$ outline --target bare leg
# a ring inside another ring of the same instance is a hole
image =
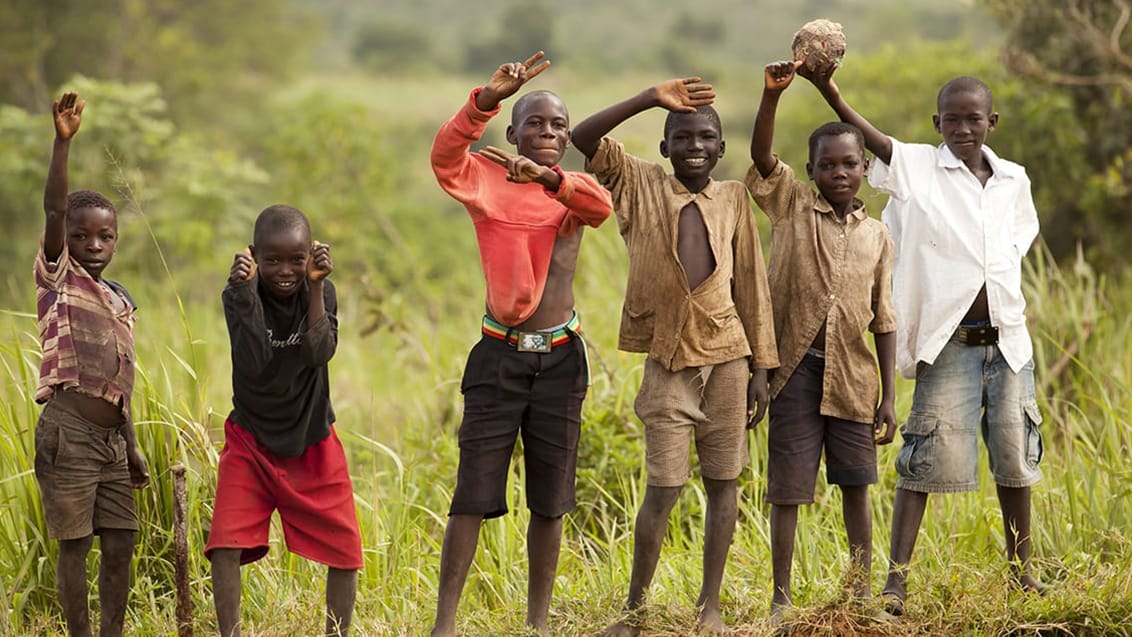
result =
[[[450,516],[446,529],[442,550],[436,621],[431,633],[432,637],[447,637],[455,635],[455,614],[469,568],[473,560],[478,543],[478,536],[483,515],[456,514]]]
[[[215,549],[210,552],[211,572],[214,602],[221,637],[239,637],[240,633],[239,621],[240,617],[241,587],[240,561],[242,549]]]
[[[894,504],[890,545],[889,572],[882,594],[895,599],[894,603],[889,604],[888,611],[894,615],[903,614],[903,602],[907,595],[906,584],[907,572],[926,506],[928,494],[904,489],[897,489]]]
[[[327,612],[325,633],[327,637],[344,637],[348,636],[355,602],[357,586],[357,570],[349,569],[339,569],[330,567],[327,574],[326,597]]]
[[[100,535],[101,560],[99,573],[100,637],[120,637],[123,632],[124,619],[130,586],[130,566],[135,544],[134,532],[129,530],[101,530]]]
[[[548,518],[532,513],[527,532],[529,568],[528,581],[528,609],[526,623],[542,636],[549,636],[548,615],[557,569],[561,543],[562,517]]]
[[[731,544],[737,516],[737,503],[736,480],[716,480],[705,478],[703,480],[708,499],[705,526],[705,542],[703,552],[703,579],[701,591],[697,604],[700,609],[699,622],[703,629],[713,634],[722,634],[725,629],[722,618],[720,606],[720,590],[724,569]]]
[[[870,581],[872,525],[871,514],[867,484],[858,486],[842,486],[842,509],[851,558],[850,574],[847,580],[854,596],[858,598],[866,598],[870,596]]]
[[[626,605],[627,610],[633,611],[640,607],[643,602],[644,594],[654,576],[667,526],[669,515],[679,496],[682,487],[661,487],[647,486],[643,503],[636,519],[634,534],[634,557],[628,598]],[[636,636],[641,632],[632,619],[611,625],[604,633],[607,637]]]
[[[1031,487],[1013,488],[996,486],[1003,519],[1006,543],[1006,556],[1018,584],[1024,591],[1042,593],[1047,587],[1032,575],[1030,568],[1031,546]]]
[[[797,522],[798,506],[773,504],[770,516],[773,583],[774,589],[772,596],[771,609],[773,615],[779,616],[783,608],[792,605],[792,599],[790,583]]]
[[[89,617],[87,584],[86,579],[86,558],[92,545],[93,535],[77,539],[60,541],[59,554],[56,573],[58,590],[65,620],[71,637],[92,637]]]

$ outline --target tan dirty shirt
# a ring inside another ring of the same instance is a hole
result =
[[[878,366],[864,332],[885,333],[896,331],[892,294],[893,243],[883,223],[868,216],[861,202],[841,222],[828,202],[807,183],[796,178],[791,167],[779,160],[769,177],[764,179],[753,165],[744,179],[757,204],[773,222],[769,277],[781,366],[774,374],[770,386],[772,399],[782,389],[814,340],[823,322],[826,326],[825,367],[820,414],[858,422],[873,422],[879,396]]]
[[[629,251],[629,271],[621,322],[618,348],[630,352],[645,352],[669,371],[727,362],[752,355],[754,367],[771,369],[778,366],[766,269],[746,188],[739,181],[711,181],[700,193],[691,193],[660,165],[627,154],[622,144],[606,136],[585,167],[611,192],[619,229]],[[695,290],[691,290],[677,252],[679,212],[693,200],[700,210],[717,267]]]

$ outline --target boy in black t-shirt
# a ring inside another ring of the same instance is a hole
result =
[[[262,211],[255,224],[253,245],[236,255],[222,297],[230,337],[233,369],[233,409],[225,424],[225,445],[220,457],[216,499],[206,554],[211,562],[215,604],[221,636],[239,635],[240,566],[263,557],[267,553],[270,516],[275,509],[279,511],[288,550],[328,566],[326,635],[347,635],[356,595],[357,570],[363,565],[359,530],[344,452],[333,428],[335,418],[329,397],[328,363],[337,348],[337,303],[334,285],[326,278],[333,268],[328,245],[312,242],[309,222],[299,209],[276,204]]]

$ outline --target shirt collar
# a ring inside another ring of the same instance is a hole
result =
[[[1003,160],[988,146],[984,144],[981,149],[991,167],[993,173],[992,178],[996,176],[1004,178],[1012,178],[1016,176],[1012,166]],[[960,168],[967,169],[962,160],[955,156],[945,143],[938,146],[938,152],[937,163],[940,167],[949,169]]]
[[[709,181],[702,190],[697,193],[690,192],[684,184],[674,175],[670,174],[668,177],[674,195],[691,197],[692,198],[703,196],[710,200],[716,197],[719,186],[719,182],[709,177]]]
[[[859,221],[867,217],[867,213],[865,205],[861,200],[854,198],[852,207],[846,216],[846,220],[851,217]],[[817,194],[813,208],[815,212],[832,215],[836,216],[831,205],[821,192]]]

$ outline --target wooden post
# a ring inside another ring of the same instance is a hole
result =
[[[176,618],[178,629],[178,637],[193,637],[191,593],[189,583],[188,544],[187,530],[185,468],[182,464],[176,464],[171,469],[174,481],[174,569],[176,608]]]

